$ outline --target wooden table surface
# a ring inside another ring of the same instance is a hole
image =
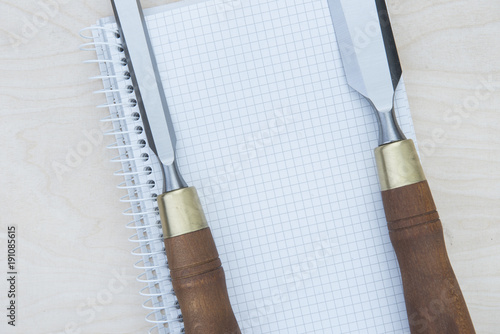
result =
[[[89,81],[88,77],[97,73],[97,66],[81,64],[84,60],[93,58],[92,54],[79,51],[79,30],[112,13],[109,1],[95,0],[78,1],[58,0],[1,0],[0,5],[0,131],[3,145],[0,163],[2,216],[0,225],[0,277],[1,333],[144,333],[150,326],[143,320],[147,312],[140,307],[144,299],[137,293],[142,286],[134,280],[139,271],[133,268],[134,258],[128,254],[132,247],[121,211],[127,207],[116,200],[124,193],[114,188],[119,179],[111,176],[116,167],[110,163],[111,153],[105,150],[108,140],[89,140],[100,128],[99,119],[107,114],[107,110],[95,108],[104,98],[91,92],[101,88],[101,83]],[[443,221],[448,250],[478,333],[498,334],[500,326],[500,40],[500,2],[488,0],[388,0],[391,13],[424,166]],[[6,325],[6,231],[9,224],[18,225],[18,325],[14,328]],[[158,0],[142,0],[144,8],[166,2]],[[78,154],[86,146],[85,154]]]

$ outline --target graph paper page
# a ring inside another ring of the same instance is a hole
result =
[[[225,269],[231,302],[243,333],[255,334],[264,333],[409,333],[398,264],[388,236],[373,152],[378,142],[378,124],[369,103],[347,85],[326,0],[211,0],[180,2],[146,11],[147,22],[178,140],[177,153],[181,173],[188,184],[197,187]],[[400,84],[396,100],[397,112],[403,131],[412,139],[414,134],[404,86]],[[156,184],[161,185],[161,175],[156,167]]]

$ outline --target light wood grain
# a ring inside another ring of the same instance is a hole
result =
[[[19,225],[19,326],[14,330],[6,327],[5,320],[0,321],[0,333],[63,333],[67,324],[76,324],[79,331],[69,329],[66,333],[144,333],[150,326],[143,320],[147,312],[140,307],[144,299],[137,293],[141,286],[132,278],[139,273],[132,267],[134,259],[129,253],[131,246],[121,213],[126,207],[116,200],[124,193],[115,189],[118,180],[110,176],[117,167],[108,162],[111,157],[104,147],[111,142],[107,140],[92,145],[88,154],[60,177],[54,173],[54,162],[64,164],[67,155],[88,142],[83,131],[99,130],[99,121],[108,111],[95,109],[95,105],[102,103],[102,97],[90,93],[103,87],[97,82],[91,82],[86,78],[97,73],[97,67],[81,63],[93,55],[77,50],[82,41],[78,34],[79,30],[112,13],[110,3],[101,0],[73,1],[59,0],[57,12],[24,43],[14,49],[9,38],[11,34],[21,35],[26,20],[33,22],[33,15],[42,11],[39,0],[2,0],[0,4],[0,102],[0,131],[3,145],[0,163],[2,191],[0,195],[3,210],[0,226],[0,245],[4,246],[6,226],[12,223]],[[496,334],[500,325],[500,174],[500,65],[498,59],[500,52],[500,2],[488,0],[428,0],[424,1],[388,0],[404,70],[404,74],[425,170],[442,219],[449,254],[478,333]],[[460,116],[444,113],[469,104],[476,93],[484,97]],[[6,281],[0,279],[0,301],[5,301]],[[116,283],[114,272],[123,272],[126,277],[123,285]],[[105,300],[109,284],[116,284],[117,292]],[[88,304],[98,297],[101,301],[93,314]],[[143,1],[144,8],[159,5],[167,1]],[[0,250],[0,264],[4,266],[6,253]],[[493,83],[485,86],[482,82],[490,77]]]

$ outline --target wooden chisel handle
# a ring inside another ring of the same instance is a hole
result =
[[[391,240],[397,256],[402,276],[405,299],[411,332],[413,334],[471,334],[475,332],[467,307],[447,254],[442,227],[429,186],[426,180],[414,145],[411,139],[382,146],[376,149],[377,164],[382,188],[382,196]]]
[[[195,188],[191,187],[169,192],[158,197],[158,203],[164,231],[165,245],[173,287],[181,309],[186,334],[241,334],[240,330],[232,309],[228,295],[224,271],[210,230],[207,223]]]

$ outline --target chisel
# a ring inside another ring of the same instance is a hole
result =
[[[402,75],[402,71],[386,7],[385,0],[328,0],[331,15],[348,83],[355,90],[368,99],[376,113],[379,122],[380,134],[379,146],[375,153],[384,206],[391,240],[397,256],[402,276],[404,292],[411,333],[416,334],[432,333],[439,334],[451,333],[470,334],[475,332],[465,301],[449,260],[445,245],[442,226],[413,142],[405,138],[399,127],[395,116],[394,103],[395,91]]]
[[[162,223],[165,248],[173,286],[183,317],[185,332],[189,334],[237,334],[241,333],[229,300],[224,273],[215,244],[196,191],[194,187],[188,187],[179,172],[175,157],[176,139],[163,88],[141,6],[139,0],[111,0],[113,7],[136,96],[149,147],[158,158],[162,166],[163,178],[163,193],[157,200]]]

